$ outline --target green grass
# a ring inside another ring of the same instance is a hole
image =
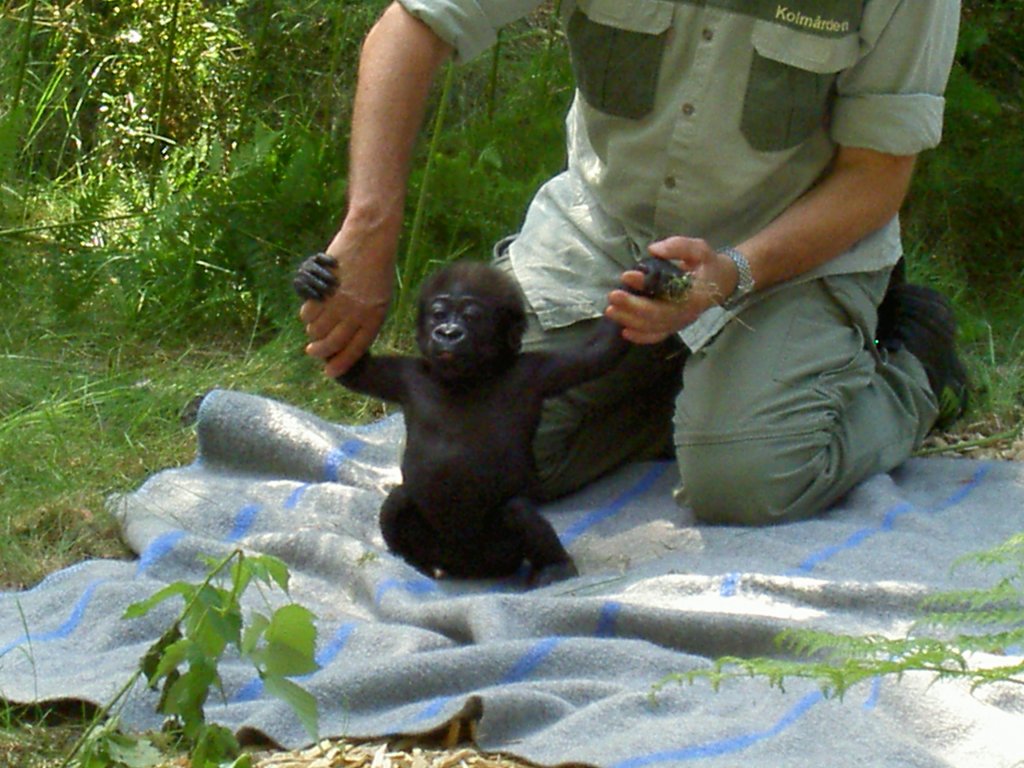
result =
[[[91,708],[77,704],[69,704],[65,706],[21,707],[12,706],[0,700],[0,765],[4,768],[54,768],[72,747],[83,731],[83,723],[87,723],[93,715]]]
[[[98,338],[87,332],[44,332],[8,346],[0,356],[0,386],[3,418],[0,422],[0,521],[3,549],[0,582],[4,589],[31,586],[47,573],[88,556],[127,556],[103,502],[108,493],[132,488],[153,472],[192,461],[195,453],[194,431],[181,415],[192,400],[215,387],[248,390],[300,404],[329,418],[364,418],[340,388],[320,376],[315,365],[303,358],[299,333],[286,334],[254,350],[244,338],[229,338],[177,347],[154,346],[137,339]]]

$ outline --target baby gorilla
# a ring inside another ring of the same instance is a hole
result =
[[[526,324],[523,302],[517,286],[499,270],[478,262],[459,262],[442,269],[424,283],[419,297],[416,340],[422,356],[381,356],[366,354],[337,380],[349,389],[402,405],[407,435],[401,466],[403,482],[388,495],[380,510],[380,525],[387,547],[430,577],[494,578],[514,574],[526,560],[530,585],[543,585],[577,574],[576,567],[550,524],[535,508],[537,481],[532,448],[544,400],[611,370],[629,347],[618,325],[602,317],[583,345],[554,352],[519,352]],[[319,253],[303,261],[294,280],[295,291],[305,299],[322,300],[336,289],[335,260]],[[638,267],[645,275],[644,295],[661,295],[683,275],[671,262],[648,258]]]

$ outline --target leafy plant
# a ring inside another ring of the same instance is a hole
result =
[[[160,764],[164,758],[163,752],[148,738],[130,735],[120,732],[117,720],[113,718],[94,729],[83,742],[76,758],[76,767],[81,768],[149,768]]]
[[[157,711],[167,717],[167,726],[188,750],[193,768],[218,765],[237,756],[241,748],[229,729],[206,721],[204,707],[214,689],[224,692],[217,667],[229,647],[254,664],[267,692],[289,704],[313,740],[317,734],[317,709],[314,697],[288,678],[318,670],[314,657],[316,633],[311,612],[292,602],[266,615],[255,611],[245,623],[240,600],[251,583],[288,590],[289,573],[283,562],[269,555],[255,556],[236,550],[220,561],[211,561],[209,573],[202,583],[175,582],[125,610],[125,619],[140,618],[166,600],[181,597],[185,604],[177,619],[143,656],[139,669],[100,714],[105,719],[142,676],[160,695]],[[77,768],[104,768],[121,765],[134,768],[155,751],[148,740],[122,734],[109,722],[88,730],[68,756],[65,767],[74,759]],[[225,586],[216,584],[226,573],[229,577]]]

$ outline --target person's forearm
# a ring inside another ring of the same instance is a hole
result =
[[[338,289],[323,301],[307,300],[299,312],[309,340],[306,353],[326,361],[323,372],[333,379],[351,368],[368,350],[384,322],[393,291],[395,263],[411,159],[433,78],[451,49],[426,26],[393,2],[368,35],[362,49],[353,115],[348,186],[348,209],[341,227],[325,250],[333,260]]]
[[[806,273],[845,252],[858,241],[884,226],[896,215],[905,196],[914,165],[914,156],[898,157],[862,149],[840,148],[833,164],[821,181],[758,233],[735,246],[749,262],[757,291]],[[682,267],[694,275],[697,289],[690,291],[687,300],[676,303],[650,300],[621,290],[611,291],[605,315],[623,327],[626,340],[642,344],[657,343],[690,324],[711,306],[725,302],[733,293],[739,281],[738,268],[727,254],[715,251],[705,239],[674,236],[650,244],[649,251],[652,256],[679,261]],[[641,286],[643,276],[635,271],[623,274],[623,282],[633,290]]]
[[[907,192],[914,165],[914,156],[894,156],[863,149],[840,148],[832,167],[820,183],[802,197],[763,230],[737,246],[750,262],[757,289],[762,289],[802,274],[840,255],[864,237],[881,228],[897,214]]]
[[[390,6],[367,36],[361,54],[350,145],[350,160],[347,223],[371,228],[386,227],[400,229],[412,153],[420,129],[431,84],[438,69],[451,52],[451,48],[424,24],[395,3]]]

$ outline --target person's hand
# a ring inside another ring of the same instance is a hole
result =
[[[338,262],[335,271],[339,284],[337,290],[322,302],[310,300],[303,303],[299,314],[310,342],[305,349],[307,354],[325,361],[324,373],[333,379],[345,372],[368,350],[385,320],[393,288],[396,238],[387,233],[361,231],[355,226],[343,226],[325,252]]]
[[[705,240],[675,236],[651,244],[648,250],[651,255],[676,262],[679,267],[693,276],[693,283],[685,299],[679,302],[652,299],[632,294],[625,290],[617,289],[609,294],[606,316],[623,327],[623,337],[635,344],[651,344],[658,343],[694,322],[706,309],[724,301],[735,289],[738,279],[735,266],[729,256],[717,253]],[[628,288],[639,289],[643,287],[643,276],[639,271],[631,270],[623,273],[621,280]]]

